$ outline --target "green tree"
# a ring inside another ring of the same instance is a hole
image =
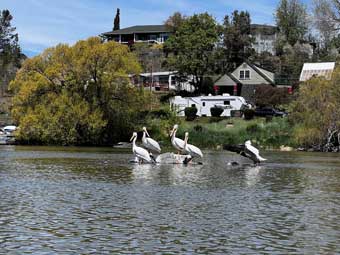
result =
[[[201,92],[204,76],[213,72],[213,68],[215,63],[214,56],[214,48],[219,39],[218,26],[214,18],[210,15],[206,13],[201,14],[196,14],[187,18],[173,35],[165,42],[164,46],[166,53],[171,53],[168,58],[168,65],[180,72],[183,75],[194,75],[194,85],[199,93]]]
[[[77,42],[74,46],[62,45],[47,49],[42,54],[31,59],[26,60],[10,86],[14,93],[12,114],[14,119],[20,127],[18,134],[19,139],[31,143],[64,144],[111,144],[117,141],[128,138],[135,127],[136,117],[140,111],[145,111],[151,98],[148,93],[138,89],[131,85],[129,79],[129,74],[139,73],[141,69],[135,57],[127,47],[114,42],[101,43],[100,38],[96,37]]]
[[[175,12],[174,14],[167,19],[164,23],[167,26],[174,32],[176,32],[178,29],[183,23],[187,18],[186,16],[179,12]]]
[[[308,148],[312,147],[319,150],[326,151],[340,151],[340,103],[339,99],[340,95],[340,88],[338,85],[340,81],[340,70],[336,69],[333,74],[331,80],[327,80],[321,77],[319,78],[314,78],[304,83],[300,86],[297,98],[292,104],[292,113],[290,117],[291,121],[295,124],[294,135],[296,137],[297,143]]]
[[[11,26],[11,22],[13,18],[8,10],[4,10],[0,12],[0,75],[1,95],[3,95],[6,89],[8,81],[13,78],[11,74],[11,69],[15,69],[20,66],[20,56],[21,58],[20,48],[18,42],[18,34],[15,32],[16,28]]]
[[[307,27],[308,22],[307,17],[306,6],[299,0],[281,0],[277,8],[275,16],[277,26],[281,35],[283,36],[283,40],[291,45],[295,45],[295,43],[304,39],[308,31],[308,25]]]
[[[248,59],[254,63],[266,70],[270,71],[274,73],[278,72],[278,71],[280,67],[280,57],[276,56],[274,56],[270,53],[265,51],[266,52],[256,53]]]
[[[315,26],[318,32],[318,46],[317,53],[319,58],[323,61],[333,61],[339,56],[340,50],[340,40],[339,36],[340,24],[340,1],[336,0],[313,0],[313,18]]]
[[[313,55],[313,50],[312,46],[308,44],[303,44],[297,43],[293,46],[287,44],[282,48],[283,53],[280,57],[279,65],[276,74],[276,80],[277,84],[296,85],[299,81],[300,74],[304,63],[310,61]]]
[[[320,34],[321,42],[325,48],[329,48],[331,40],[336,36],[337,29],[340,23],[340,18],[338,17],[339,13],[336,9],[336,5],[334,5],[335,0],[313,0],[313,11],[314,19],[316,27]]]
[[[252,44],[253,40],[251,36],[251,21],[250,16],[248,12],[241,11],[240,14],[236,9],[232,14],[231,19],[228,15],[224,17],[223,32],[223,48],[222,52],[224,57],[226,61],[227,66],[225,67],[227,71],[231,71],[254,54],[254,50],[252,48]]]
[[[163,51],[162,45],[158,44],[155,44],[151,45],[146,43],[140,42],[142,43],[134,43],[131,48],[138,58],[139,62],[142,66],[143,72],[149,72],[147,73],[163,71],[162,70],[165,62],[165,55]]]

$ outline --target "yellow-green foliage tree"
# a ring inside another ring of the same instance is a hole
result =
[[[100,38],[94,37],[78,42],[73,46],[61,44],[46,50],[40,55],[26,61],[9,88],[14,92],[12,115],[14,119],[19,125],[18,138],[24,142],[33,143],[74,145],[85,144],[109,144],[127,138],[133,130],[135,118],[139,111],[144,111],[148,105],[151,95],[131,85],[128,75],[139,73],[141,68],[134,54],[125,46],[112,42],[102,43]]]
[[[325,151],[340,151],[340,95],[340,68],[334,71],[331,81],[323,78],[314,78],[302,84],[300,87],[297,99],[293,102],[291,119],[295,124],[294,135],[296,139],[297,143],[305,147],[311,147],[318,150]]]

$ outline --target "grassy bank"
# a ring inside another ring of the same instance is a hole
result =
[[[205,148],[216,149],[220,147],[224,144],[236,144],[243,143],[247,140],[252,140],[253,143],[260,147],[268,149],[278,149],[281,145],[290,146],[294,146],[294,143],[290,126],[286,118],[274,118],[270,121],[267,121],[263,118],[258,118],[248,121],[238,118],[226,119],[218,122],[210,123],[210,118],[200,118],[194,121],[186,121],[182,118],[179,122],[179,129],[177,133],[178,137],[183,138],[186,131],[189,131],[189,142],[201,148]],[[170,145],[169,139],[166,135],[166,125],[161,121],[153,120],[152,128],[155,138],[161,139],[164,146]]]

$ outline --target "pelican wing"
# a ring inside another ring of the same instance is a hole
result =
[[[148,151],[143,148],[135,146],[134,151],[133,151],[135,155],[136,156],[141,159],[145,160],[149,162],[153,161],[152,160],[148,152]]]
[[[266,159],[261,157],[259,154],[259,150],[253,146],[251,145],[247,145],[245,146],[246,150],[246,153],[249,154],[249,158],[251,158],[254,162],[258,162],[265,161]]]
[[[202,159],[203,155],[203,154],[199,148],[193,145],[189,144],[187,144],[185,149],[191,156],[196,157],[201,157]]]
[[[174,138],[172,141],[172,145],[176,148],[175,149],[179,150],[183,150],[184,148],[184,144],[185,144],[183,140],[178,138]]]
[[[161,149],[159,143],[153,139],[148,137],[148,138],[145,139],[145,143],[143,140],[143,145],[148,149],[155,152],[160,153],[161,151]]]
[[[251,152],[255,155],[257,156],[259,154],[259,150],[253,146],[248,144],[245,145],[245,146],[247,150]]]
[[[235,152],[239,154],[244,153],[245,147],[245,145],[244,144],[236,145],[227,145],[227,144],[223,146],[223,149],[226,150],[233,152]]]

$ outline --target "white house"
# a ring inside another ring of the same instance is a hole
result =
[[[160,72],[146,73],[141,73],[139,77],[141,78],[137,81],[135,81],[135,83],[139,83],[138,85],[142,86],[147,89],[150,89],[156,91],[168,91],[172,90],[177,91],[181,91],[186,90],[184,91],[192,92],[195,90],[194,86],[190,83],[192,79],[193,78],[189,76],[187,77],[182,77],[178,75],[178,72],[174,71],[164,71]]]
[[[300,82],[302,82],[306,81],[310,79],[314,76],[320,76],[324,77],[328,80],[330,80],[335,67],[335,62],[324,62],[322,63],[305,63],[301,72],[300,78]]]
[[[180,96],[176,96],[170,99],[170,105],[172,110],[176,112],[177,116],[185,116],[184,109],[187,107],[196,107],[198,111],[197,112],[197,116],[211,116],[210,108],[215,107],[219,107],[224,109],[223,114],[222,112],[221,116],[231,117],[231,110],[240,110],[242,106],[250,107],[250,106],[243,97],[235,96],[231,96],[227,94],[216,96],[210,96],[212,95],[207,96],[191,97],[184,98]]]
[[[275,43],[277,39],[278,33],[278,28],[275,26],[268,25],[252,24],[251,27],[251,34],[254,40],[252,44],[252,48],[259,54],[265,52],[272,53],[270,54],[275,55],[276,51],[275,50]]]

